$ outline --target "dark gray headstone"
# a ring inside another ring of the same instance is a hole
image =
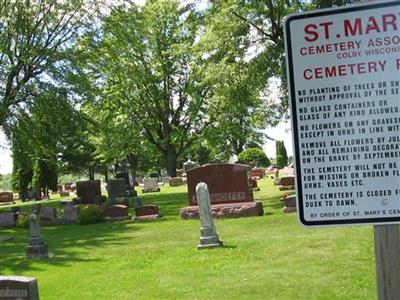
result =
[[[101,198],[101,185],[100,180],[90,180],[86,181],[78,181],[77,184],[77,204],[91,204],[95,203],[98,198]]]
[[[123,197],[125,196],[126,184],[126,180],[123,178],[119,178],[115,179],[110,179],[107,183],[108,197],[113,198]]]
[[[40,220],[43,221],[51,221],[55,219],[56,217],[56,209],[53,207],[42,207],[40,210]]]
[[[130,183],[129,172],[125,171],[126,172],[117,172],[116,174],[116,178],[118,179],[123,178],[125,180],[126,184],[126,185],[130,185]]]
[[[14,212],[1,212],[0,215],[0,227],[11,227],[15,226]]]
[[[39,296],[37,280],[34,278],[22,276],[0,276],[0,299],[9,300],[39,300]]]
[[[64,208],[64,218],[67,222],[68,223],[76,223],[78,219],[78,214],[79,212],[78,207],[72,204],[66,204]]]

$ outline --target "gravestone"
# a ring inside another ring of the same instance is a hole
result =
[[[124,179],[125,181],[125,185],[129,185],[131,184],[130,179],[129,172],[125,171],[123,172],[117,172],[115,177],[117,178],[115,179]]]
[[[131,218],[128,214],[128,206],[124,205],[116,204],[118,205],[113,205],[106,208],[103,212],[103,217],[105,221],[114,221],[127,220]]]
[[[41,234],[40,229],[39,222],[37,214],[37,210],[38,209],[34,208],[29,219],[29,242],[26,248],[26,256],[28,259],[39,258],[48,258],[48,247],[45,243]]]
[[[118,198],[125,197],[125,192],[127,183],[126,182],[126,178],[118,178],[114,179],[109,179],[107,183],[107,187],[108,195],[109,198]]]
[[[160,188],[158,185],[158,178],[144,178],[143,183],[144,185],[142,191],[143,193],[152,192],[160,192]]]
[[[40,221],[52,221],[57,217],[56,214],[56,209],[53,207],[42,207],[40,210]]]
[[[199,182],[203,182],[207,184],[210,195],[211,207],[214,218],[234,218],[246,216],[259,216],[263,215],[263,204],[259,201],[254,201],[252,186],[250,182],[249,173],[251,167],[247,165],[237,164],[211,164],[192,169],[188,173],[188,184],[189,206],[180,209],[180,215],[182,219],[198,218],[199,214],[195,188]]]
[[[253,191],[260,191],[260,188],[258,186],[257,179],[256,179],[252,177],[251,179],[250,177],[250,183],[252,187]]]
[[[279,190],[283,191],[286,190],[293,190],[295,187],[295,177],[293,176],[283,176],[285,177],[281,177],[279,183]]]
[[[210,193],[211,205],[216,204],[242,202],[250,202],[254,201],[253,192],[249,183],[249,172],[251,167],[247,165],[237,164],[210,164],[193,169],[188,172],[188,187],[189,201],[190,205],[197,205],[196,192],[196,187],[198,183],[203,182],[207,184]]]
[[[126,205],[132,207],[141,207],[141,201],[139,197],[137,197],[137,193],[133,186],[126,184],[126,178],[117,178],[115,179],[110,179],[107,183],[108,197],[107,204],[112,205],[119,204]]]
[[[274,181],[274,185],[278,185],[279,187],[280,181],[279,175],[280,177],[279,169],[275,168],[274,170],[273,168],[274,176],[272,177]]]
[[[105,197],[101,195],[101,184],[100,180],[89,180],[87,181],[78,181],[76,185],[77,185],[77,197],[73,199],[74,203],[77,204],[100,204],[104,202],[105,201]]]
[[[169,183],[169,180],[172,178],[169,176],[165,176],[161,178],[161,181],[165,184]]]
[[[265,177],[265,169],[263,168],[253,168],[252,170],[251,168],[250,176],[253,177],[257,177],[261,179]]]
[[[191,161],[190,156],[187,161],[183,164],[184,172],[185,173],[186,173],[190,170],[199,166],[198,163]]]
[[[141,221],[152,220],[160,218],[159,211],[159,207],[156,205],[145,205],[143,206],[135,209],[136,217],[135,215],[135,220],[137,221]]]
[[[290,196],[284,195],[281,199],[282,202],[284,202],[285,206],[284,205],[283,212],[285,213],[296,212],[297,210],[296,199],[296,195],[292,195]]]
[[[201,223],[200,234],[201,232],[200,243],[197,248],[200,249],[212,248],[219,247],[223,246],[223,242],[219,240],[219,238],[214,225],[211,208],[210,199],[210,195],[206,183],[199,183],[196,187],[196,198],[198,199],[199,207],[199,212]]]
[[[15,226],[15,216],[14,212],[0,212],[0,227],[11,227]]]
[[[77,224],[78,220],[79,210],[78,206],[71,204],[66,204],[64,207],[64,219],[66,224]]]
[[[11,192],[6,191],[4,192],[0,192],[0,203],[12,203],[13,201],[13,193]]]
[[[183,178],[181,177],[173,177],[175,178],[170,178],[168,182],[170,187],[181,186],[183,183]]]
[[[0,276],[0,299],[5,300],[39,300],[39,294],[37,280],[34,278],[22,276]]]

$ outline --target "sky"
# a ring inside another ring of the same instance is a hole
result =
[[[11,152],[8,144],[5,137],[4,133],[0,130],[0,174],[10,174],[12,171],[12,163]]]
[[[293,155],[292,144],[291,132],[289,123],[280,123],[276,128],[270,128],[265,131],[270,137],[279,140],[283,140],[289,156]],[[7,142],[3,132],[0,131],[0,174],[10,174],[12,171],[12,162],[11,153],[8,142]],[[270,140],[269,140],[263,145],[263,149],[269,158],[275,157],[275,142]]]

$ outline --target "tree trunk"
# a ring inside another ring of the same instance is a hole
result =
[[[133,186],[138,186],[138,184],[136,180],[137,174],[136,169],[137,171],[138,163],[138,157],[131,153],[127,155],[127,158],[130,166],[130,170],[132,177],[132,182]]]
[[[94,180],[94,174],[95,176],[94,168],[93,167],[89,167],[89,180]]]
[[[108,182],[108,170],[107,166],[105,166],[104,171],[105,182]]]
[[[177,160],[176,147],[174,146],[169,146],[167,149],[166,153],[167,169],[168,175],[172,177],[176,177],[176,170]]]

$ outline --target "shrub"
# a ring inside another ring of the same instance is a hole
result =
[[[285,168],[286,163],[285,165],[285,160],[283,155],[278,155],[276,158],[276,164],[279,169],[283,168],[284,166]]]
[[[270,161],[264,152],[261,148],[248,148],[239,154],[238,159],[239,163],[252,164],[259,167],[267,167],[271,164]]]
[[[17,219],[16,222],[16,226],[22,228],[28,228],[29,226],[29,222],[30,214],[26,214],[26,213],[24,214],[19,214]]]
[[[288,158],[286,149],[283,141],[276,141],[276,163],[278,168],[284,168],[288,163]]]
[[[103,221],[103,212],[101,208],[97,206],[93,205],[89,205],[79,210],[78,223],[81,224],[91,224],[98,223]]]

